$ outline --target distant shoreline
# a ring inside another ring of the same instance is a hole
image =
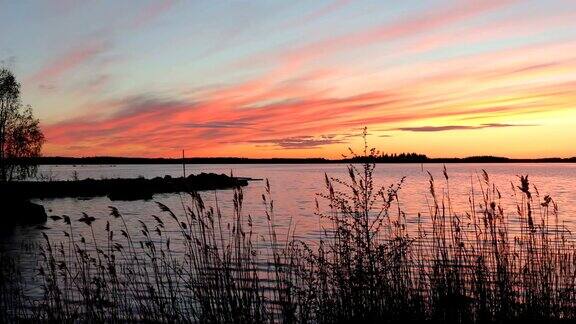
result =
[[[25,164],[50,165],[91,165],[144,164],[189,164],[322,164],[345,163],[359,163],[367,161],[363,158],[345,159],[305,158],[261,158],[263,159],[225,157],[221,158],[138,158],[116,157],[84,157],[80,158],[68,157],[41,157],[19,161]],[[385,157],[369,160],[370,162],[395,164],[406,163],[426,164],[437,163],[576,163],[576,157],[566,158],[515,159],[502,157],[486,156],[459,158],[429,158],[421,155],[414,158],[408,156],[396,157],[398,156]]]

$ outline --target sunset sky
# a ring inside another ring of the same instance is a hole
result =
[[[370,144],[387,153],[416,152],[435,157],[497,155],[513,157],[576,156],[576,0],[526,1],[491,0],[483,1],[386,1],[382,0],[266,1],[148,1],[0,0],[0,61],[13,70],[22,84],[23,103],[32,105],[47,138],[42,154],[73,156],[112,155],[116,156],[177,157],[184,148],[189,156],[298,157],[339,157],[350,146],[359,148],[361,127],[368,126]]]

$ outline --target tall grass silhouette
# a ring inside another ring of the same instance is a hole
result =
[[[216,199],[214,206],[206,206],[201,194],[192,191],[178,212],[158,202],[158,214],[140,222],[140,228],[130,228],[117,208],[111,207],[106,226],[107,241],[99,244],[92,229],[94,218],[84,214],[78,221],[65,216],[60,220],[67,225],[63,240],[54,243],[46,234],[40,252],[39,277],[42,283],[43,298],[32,298],[26,294],[26,283],[16,269],[14,259],[3,258],[0,274],[0,312],[3,321],[30,320],[61,321],[131,321],[240,323],[303,322],[332,323],[357,321],[368,322],[504,322],[528,320],[559,321],[576,319],[576,270],[573,237],[559,222],[557,205],[550,196],[541,196],[526,176],[520,176],[517,185],[512,185],[516,206],[513,212],[506,211],[499,190],[484,170],[471,184],[468,210],[456,211],[452,205],[449,174],[445,167],[441,181],[429,174],[427,212],[418,215],[418,223],[409,223],[400,203],[403,179],[384,188],[374,183],[374,158],[380,154],[366,144],[361,155],[351,154],[364,163],[349,165],[346,180],[325,175],[325,192],[318,194],[315,213],[323,227],[317,240],[297,240],[297,229],[290,226],[277,233],[274,217],[274,202],[268,182],[262,198],[265,211],[260,220],[267,224],[267,233],[255,233],[253,217],[244,213],[242,188],[234,189],[232,214],[223,214]],[[71,222],[81,222],[90,229],[88,238],[76,233]],[[437,190],[437,181],[443,182],[443,190]]]

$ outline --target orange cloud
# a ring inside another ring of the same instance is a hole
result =
[[[134,97],[118,103],[119,111],[112,116],[52,124],[45,128],[48,141],[53,145],[73,147],[77,146],[88,147],[93,154],[108,154],[112,148],[127,147],[138,148],[139,155],[166,155],[183,148],[203,152],[213,155],[218,152],[215,148],[233,143],[266,144],[295,149],[313,148],[328,144],[345,143],[347,139],[343,136],[326,139],[323,135],[337,133],[349,133],[351,129],[366,125],[394,124],[445,117],[458,118],[490,114],[517,114],[548,109],[545,105],[549,100],[550,91],[569,88],[570,84],[531,89],[517,93],[518,100],[532,96],[529,102],[501,102],[497,98],[490,98],[481,105],[475,98],[445,96],[441,93],[424,98],[418,95],[408,96],[405,91],[389,92],[370,92],[341,98],[329,97],[325,94],[309,93],[305,96],[262,105],[253,106],[268,99],[279,99],[278,93],[273,91],[252,97],[241,96],[238,90],[252,87],[249,83],[217,92],[200,101],[184,101],[164,100],[152,97]],[[562,95],[556,93],[555,101],[574,94],[568,92]],[[87,154],[82,150],[69,150],[76,155]],[[291,93],[289,84],[285,93]],[[563,105],[556,105],[557,110]]]

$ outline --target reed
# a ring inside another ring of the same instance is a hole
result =
[[[499,191],[485,171],[470,183],[469,210],[457,211],[452,205],[449,174],[445,168],[441,181],[429,175],[428,210],[419,216],[417,224],[409,224],[400,202],[403,179],[387,187],[375,185],[373,158],[380,153],[366,145],[361,155],[351,154],[364,163],[349,165],[347,180],[324,176],[326,191],[318,195],[315,213],[323,227],[318,240],[297,240],[293,226],[283,229],[284,236],[276,232],[273,196],[268,182],[262,198],[265,213],[261,217],[268,230],[265,234],[254,232],[254,219],[243,211],[243,193],[241,188],[234,188],[232,214],[224,215],[216,199],[214,206],[206,206],[200,193],[190,191],[178,212],[158,202],[158,214],[140,222],[139,228],[131,228],[117,208],[111,207],[106,225],[107,241],[99,244],[92,229],[94,218],[84,214],[78,221],[65,216],[60,220],[68,226],[63,239],[57,242],[45,235],[41,246],[38,272],[43,293],[42,298],[31,299],[26,293],[26,282],[18,272],[16,259],[3,257],[0,269],[0,310],[3,321],[35,320],[42,321],[129,321],[239,323],[306,322],[328,323],[349,322],[462,322],[565,321],[576,319],[576,262],[573,237],[559,222],[557,205],[550,196],[541,196],[526,176],[520,176],[517,185],[511,185],[517,205],[513,213],[506,211]],[[81,222],[90,229],[88,238],[76,233],[71,222]]]

